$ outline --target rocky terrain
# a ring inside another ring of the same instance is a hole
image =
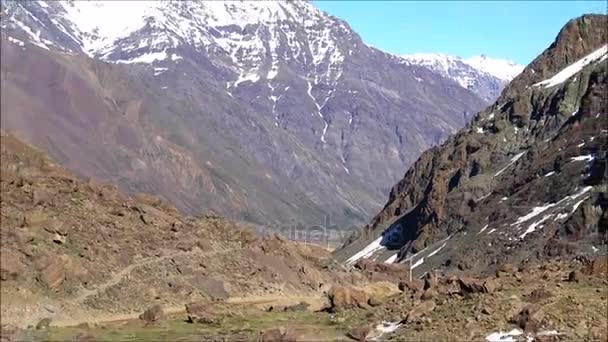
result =
[[[122,3],[105,1],[22,1],[2,0],[2,128],[49,153],[56,161],[83,176],[117,184],[122,191],[156,193],[188,215],[212,211],[234,219],[262,225],[323,224],[327,217],[340,226],[366,222],[381,207],[392,184],[402,177],[398,171],[410,165],[425,149],[437,144],[456,131],[487,102],[458,83],[424,67],[403,63],[403,59],[367,46],[347,23],[320,11],[307,1],[281,2],[158,1],[130,3],[125,11]]]
[[[329,258],[329,252],[320,247],[292,243],[273,235],[258,237],[249,229],[217,217],[181,217],[173,206],[151,195],[137,194],[133,199],[119,194],[114,186],[82,182],[35,150],[9,135],[1,135],[1,261],[0,266],[2,323],[25,327],[47,318],[59,325],[93,322],[138,313],[157,303],[169,307],[196,301],[258,296],[303,296],[327,290],[334,283],[352,283],[354,278]]]
[[[432,269],[458,269],[476,273],[492,272],[505,262],[517,264],[561,256],[606,254],[606,146],[608,134],[607,109],[607,15],[586,15],[569,21],[559,33],[554,43],[530,64],[505,89],[496,102],[475,116],[471,123],[443,144],[426,151],[393,188],[389,200],[381,212],[361,231],[352,237],[336,255],[351,265],[362,257],[392,263],[408,263],[418,276]]]

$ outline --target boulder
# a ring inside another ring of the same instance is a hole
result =
[[[528,304],[511,319],[511,323],[517,324],[520,328],[526,332],[534,332],[538,330],[544,317],[544,312],[541,306],[537,304]]]
[[[571,282],[579,282],[581,277],[580,278],[580,273],[576,270],[574,270],[570,272],[568,276],[568,281]]]
[[[483,286],[483,288],[485,293],[492,293],[497,291],[500,289],[500,285],[497,279],[492,278],[488,278],[484,281]]]
[[[433,272],[431,272],[426,274],[424,282],[424,286],[423,289],[426,290],[431,288],[435,288],[437,287],[439,282],[438,279],[437,275]]]
[[[297,339],[295,332],[288,329],[282,327],[278,327],[280,328],[275,328],[266,330],[260,333],[260,335],[258,338],[258,342],[295,342]]]
[[[368,308],[369,296],[364,292],[355,288],[339,286],[333,286],[328,293],[328,297],[330,301],[331,308],[330,308],[332,312],[336,312],[341,310],[355,308]]]
[[[47,257],[43,267],[39,275],[39,280],[43,283],[49,288],[54,290],[58,289],[65,280],[66,276],[65,262],[60,257],[52,256]]]
[[[203,302],[195,302],[184,305],[185,307],[188,319],[188,322],[192,323],[211,324],[215,324],[220,322],[222,320],[216,315],[212,314],[208,309],[209,303]]]
[[[362,342],[367,341],[370,334],[372,330],[371,327],[367,326],[359,326],[350,330],[347,334],[347,336],[356,341],[358,341]]]
[[[485,292],[484,286],[484,282],[481,280],[473,278],[463,276],[458,278],[459,283],[460,285],[462,295],[469,294],[481,293]]]
[[[156,322],[160,320],[164,317],[164,313],[161,305],[159,304],[158,304],[151,307],[139,315],[139,319],[149,323],[152,322]]]
[[[434,300],[428,300],[430,301],[425,301],[417,305],[409,311],[405,319],[405,323],[413,323],[418,322],[425,316],[432,312],[435,308],[436,305]]]
[[[38,330],[47,329],[52,321],[52,319],[50,318],[43,318],[37,323],[35,328]]]
[[[381,305],[382,303],[382,301],[377,297],[373,296],[369,298],[368,303],[371,307],[375,307]]]

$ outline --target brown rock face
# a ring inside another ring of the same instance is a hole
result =
[[[66,262],[63,258],[55,256],[49,256],[46,260],[45,265],[41,271],[39,278],[48,288],[53,289],[58,289],[64,281],[66,277],[66,271],[65,266]]]
[[[460,277],[459,280],[460,287],[462,291],[463,294],[468,294],[483,293],[485,292],[483,280],[467,277]]]
[[[513,266],[525,262],[544,261],[557,256],[571,257],[577,254],[589,254],[590,248],[604,243],[607,202],[601,184],[605,184],[605,137],[608,79],[606,59],[598,58],[562,82],[545,82],[573,63],[606,45],[608,15],[586,15],[568,22],[551,45],[510,84],[495,103],[478,113],[469,125],[442,144],[425,151],[392,189],[387,203],[359,235],[355,236],[336,253],[339,257],[348,258],[382,234],[392,239],[384,239],[387,249],[400,248],[399,254],[403,257],[419,252],[418,260],[424,260],[414,271],[419,275],[443,265],[448,270],[457,270],[478,274],[516,274]],[[483,283],[465,282],[464,287],[467,292],[482,292]],[[441,246],[440,241],[446,243],[442,253],[432,253]],[[532,211],[550,204],[542,213]],[[378,258],[379,252],[369,258]]]
[[[142,313],[139,317],[140,319],[149,323],[154,322],[156,322],[164,318],[164,313],[161,305],[158,304],[151,307]]]
[[[348,287],[337,286],[333,286],[328,293],[328,297],[330,301],[331,306],[331,310],[334,312],[340,311],[345,309],[358,308],[368,308],[369,296],[363,291]]]
[[[522,329],[526,332],[534,332],[538,330],[544,317],[544,312],[541,306],[537,304],[528,304],[518,313],[511,319],[511,322],[518,325]]]

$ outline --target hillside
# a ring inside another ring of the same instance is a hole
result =
[[[132,198],[121,195],[113,186],[82,182],[35,150],[9,135],[1,135],[1,255],[0,272],[2,285],[1,300],[2,324],[22,327],[38,323],[41,319],[50,318],[58,325],[75,324],[137,314],[156,304],[182,307],[186,303],[238,297],[311,295],[327,288],[330,283],[346,283],[349,278],[329,258],[329,253],[321,247],[297,245],[272,235],[257,237],[248,229],[218,217],[183,217],[170,205],[151,195],[139,194]]]
[[[478,114],[468,126],[439,146],[426,151],[393,188],[388,203],[365,229],[352,237],[337,255],[351,265],[361,258],[398,263],[411,263],[417,275],[436,269],[442,270],[457,269],[475,273],[491,273],[505,263],[521,264],[558,257],[590,256],[606,254],[606,140],[608,136],[606,111],[607,73],[606,22],[608,17],[604,15],[586,15],[569,22],[559,33],[554,43],[529,65],[509,84],[495,103]]]
[[[346,226],[365,222],[380,208],[391,185],[401,177],[397,171],[411,164],[422,151],[440,142],[465,124],[466,117],[486,104],[483,99],[457,83],[423,67],[403,64],[400,58],[367,46],[347,23],[318,10],[309,2],[247,2],[161,1],[133,3],[126,12],[118,2],[98,1],[2,1],[2,64],[3,90],[2,127],[48,152],[54,159],[82,176],[116,184],[124,191],[157,193],[187,215],[211,211],[261,226],[281,227],[299,222],[306,225],[330,222]],[[83,85],[88,95],[73,99]],[[23,102],[36,106],[36,110],[24,110]],[[69,123],[85,114],[87,119]]]

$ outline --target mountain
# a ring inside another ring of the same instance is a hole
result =
[[[466,59],[445,54],[419,53],[401,56],[408,65],[420,65],[440,74],[445,77],[452,79],[465,88],[473,91],[489,103],[493,102],[497,98],[504,87],[523,70],[523,66],[519,65],[507,60],[490,58],[484,55],[476,56]]]
[[[123,191],[157,193],[189,215],[209,211],[264,226],[325,223],[329,216],[333,222],[345,225],[364,221],[380,208],[391,185],[401,177],[396,171],[410,165],[423,150],[437,144],[466,123],[467,116],[484,106],[483,99],[453,81],[422,67],[404,64],[402,59],[365,45],[347,23],[322,12],[306,1],[280,2],[159,1],[122,3],[106,1],[2,1],[2,128],[47,151],[56,160],[82,176],[118,184]]]
[[[210,216],[196,218],[180,216],[174,207],[156,197],[142,194],[132,197],[121,195],[114,186],[83,182],[48,158],[45,154],[21,142],[13,136],[2,133],[0,137],[1,155],[0,185],[1,191],[2,236],[0,274],[2,289],[2,334],[4,339],[6,326],[10,324],[25,328],[51,317],[55,326],[101,321],[111,313],[124,320],[135,311],[142,311],[155,304],[180,306],[195,301],[210,301],[242,296],[283,295],[285,289],[301,293],[317,291],[326,282],[344,283],[350,275],[336,268],[336,263],[328,259],[329,252],[318,246],[304,246],[272,235],[259,237],[247,228],[218,217]],[[41,340],[58,338],[30,337],[15,340]]]
[[[590,256],[606,252],[606,221],[607,217],[606,184],[607,105],[605,96],[608,85],[606,31],[608,15],[584,15],[567,23],[550,46],[524,69],[505,89],[495,103],[477,114],[470,123],[440,146],[429,149],[413,165],[391,191],[389,200],[376,217],[360,232],[352,236],[337,255],[351,265],[362,258],[393,263],[411,262],[416,274],[436,269],[458,269],[470,272],[492,272],[505,263],[520,264],[561,256]]]

